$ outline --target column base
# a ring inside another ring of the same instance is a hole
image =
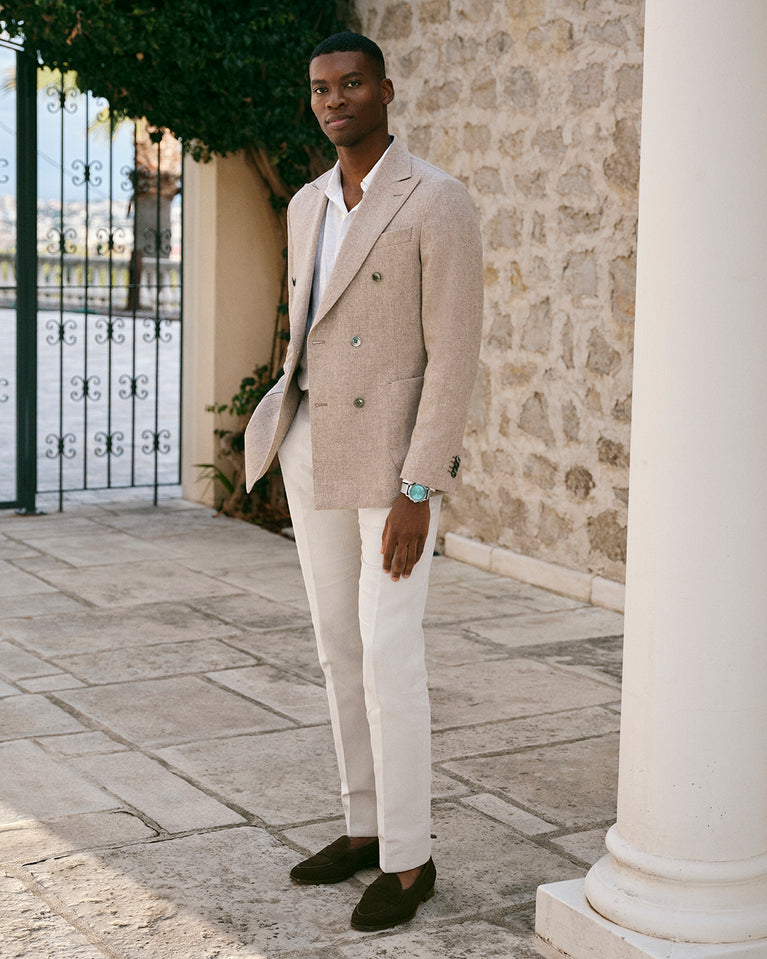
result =
[[[767,940],[763,939],[742,943],[711,943],[701,944],[660,939],[637,933],[612,923],[593,910],[586,900],[584,890],[585,880],[575,880],[539,886],[537,894],[536,911],[536,933],[544,941],[571,959],[763,959],[767,954]]]

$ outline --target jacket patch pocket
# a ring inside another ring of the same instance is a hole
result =
[[[389,451],[393,464],[400,470],[408,453],[415,424],[423,385],[423,375],[402,380],[393,381],[389,385],[387,432]]]
[[[381,234],[375,244],[375,248],[379,248],[409,242],[412,236],[412,227],[407,228],[387,231]]]

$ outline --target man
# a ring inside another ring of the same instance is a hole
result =
[[[278,452],[326,683],[348,833],[291,871],[294,881],[315,884],[343,881],[365,866],[380,865],[383,873],[366,891],[351,916],[354,929],[373,931],[406,922],[434,892],[435,868],[430,856],[430,719],[422,624],[441,495],[459,486],[460,451],[479,350],[482,304],[481,243],[476,210],[465,188],[442,171],[414,157],[388,131],[387,107],[395,95],[379,47],[364,36],[342,32],[320,43],[310,58],[311,105],[321,127],[338,150],[335,168],[299,190],[288,209],[288,256],[291,338],[282,378],[260,403],[245,432],[248,489]]]

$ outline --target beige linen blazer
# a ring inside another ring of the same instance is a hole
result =
[[[439,169],[409,154],[397,139],[385,155],[342,244],[306,343],[308,367],[315,505],[317,509],[387,507],[395,501],[403,478],[447,493],[460,484],[460,457],[469,401],[476,374],[481,333],[483,284],[481,242],[477,212],[465,186]],[[288,255],[290,339],[282,377],[256,408],[245,431],[245,454],[247,489],[266,472],[289,428],[303,394],[295,379],[304,344],[318,239],[326,205],[329,171],[297,192],[288,209]]]

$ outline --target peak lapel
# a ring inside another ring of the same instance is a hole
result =
[[[307,197],[301,208],[292,219],[291,228],[294,238],[294,252],[293,274],[296,280],[291,312],[291,338],[303,343],[312,289],[316,254],[320,231],[327,203],[325,189],[330,173],[328,172],[311,184],[312,190],[307,192]]]
[[[369,188],[364,195],[357,212],[341,246],[314,321],[314,327],[320,322],[342,294],[356,274],[376,241],[417,184],[420,178],[412,175],[410,154],[396,139],[386,155]]]

